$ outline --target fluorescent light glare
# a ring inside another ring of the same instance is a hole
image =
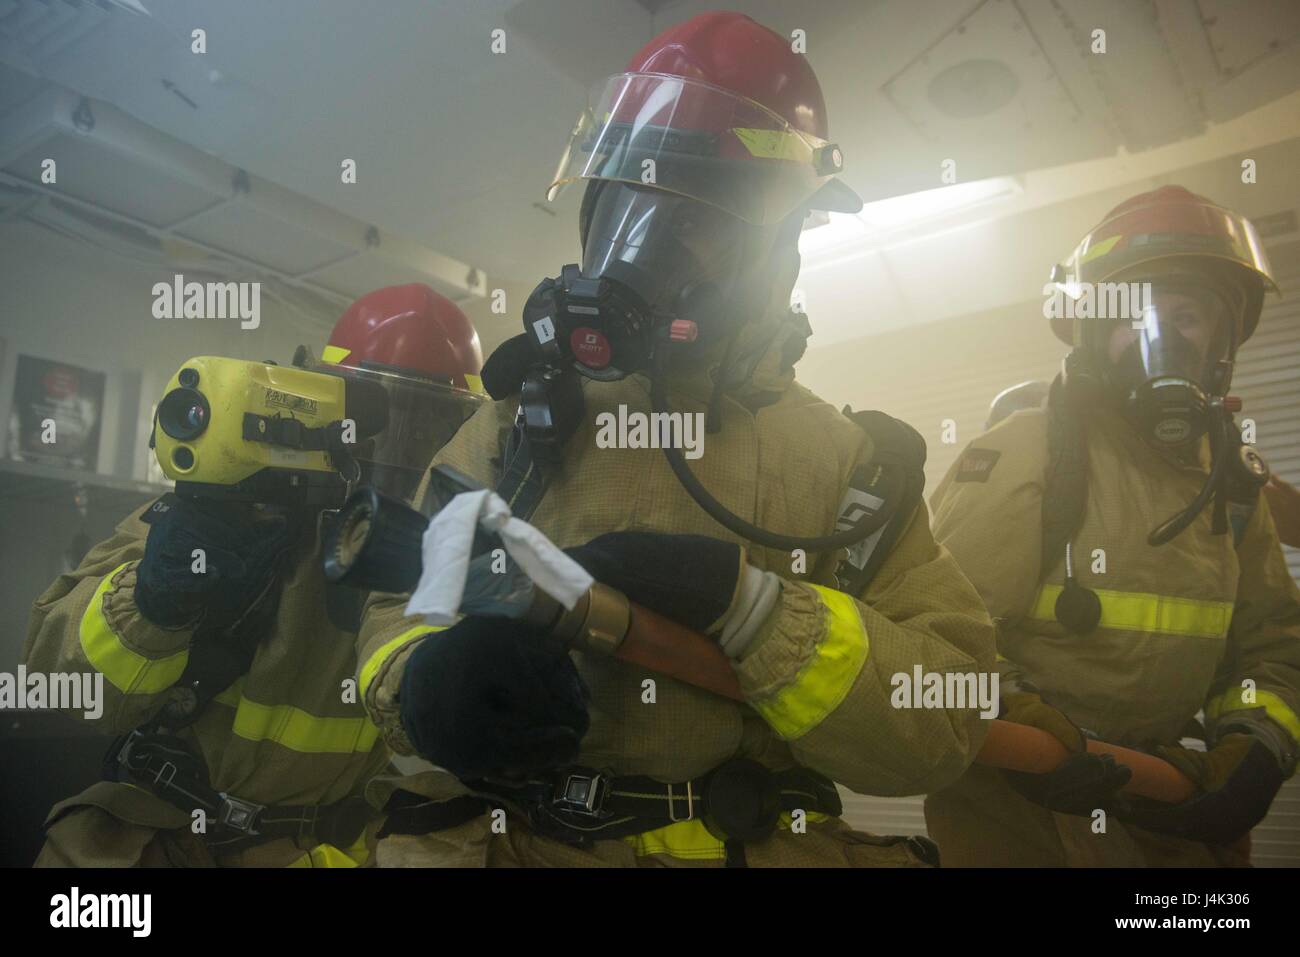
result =
[[[955,213],[994,199],[1012,195],[1016,189],[1015,181],[1008,176],[952,185],[886,199],[866,204],[859,215],[868,225],[879,232],[915,225]]]
[[[1000,177],[952,185],[867,203],[858,214],[828,213],[828,222],[808,228],[801,234],[799,247],[801,255],[819,257],[841,248],[872,244],[874,240],[887,234],[924,224],[936,222],[985,203],[1014,195],[1020,188],[1012,177]]]

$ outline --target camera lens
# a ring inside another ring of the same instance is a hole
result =
[[[164,432],[173,439],[184,441],[194,439],[206,429],[210,416],[210,408],[208,402],[201,392],[184,387],[174,389],[163,398],[158,407],[158,421]]]

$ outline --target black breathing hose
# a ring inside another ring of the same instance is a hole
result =
[[[1223,497],[1221,489],[1226,478],[1228,437],[1227,432],[1228,414],[1220,402],[1216,401],[1211,422],[1211,453],[1213,464],[1209,475],[1195,499],[1187,507],[1156,527],[1148,536],[1148,545],[1155,546],[1166,544],[1182,532],[1198,517],[1215,493],[1219,492],[1221,501]],[[1221,524],[1219,511],[1216,507],[1214,534],[1222,534],[1226,529],[1226,521]]]
[[[753,543],[770,548],[785,551],[800,549],[807,551],[828,551],[855,545],[878,531],[893,517],[894,509],[886,507],[864,518],[849,529],[830,535],[804,538],[776,533],[749,522],[729,510],[714,498],[693,473],[680,449],[664,443],[663,452],[679,482],[702,509],[727,529]],[[666,348],[657,348],[651,378],[651,410],[657,414],[669,412],[666,394],[667,363]],[[902,489],[902,475],[896,473],[891,476],[891,486],[881,497],[887,502],[895,502]]]

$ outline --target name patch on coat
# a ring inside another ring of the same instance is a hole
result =
[[[986,482],[1001,454],[999,450],[974,448],[967,450],[960,459],[954,481],[959,482]]]

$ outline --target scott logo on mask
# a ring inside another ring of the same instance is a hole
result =
[[[596,417],[596,444],[598,448],[642,449],[683,448],[685,458],[693,460],[702,457],[705,428],[705,415],[701,412],[694,413],[630,412],[625,404],[619,404],[617,415],[612,412],[601,412]]]

